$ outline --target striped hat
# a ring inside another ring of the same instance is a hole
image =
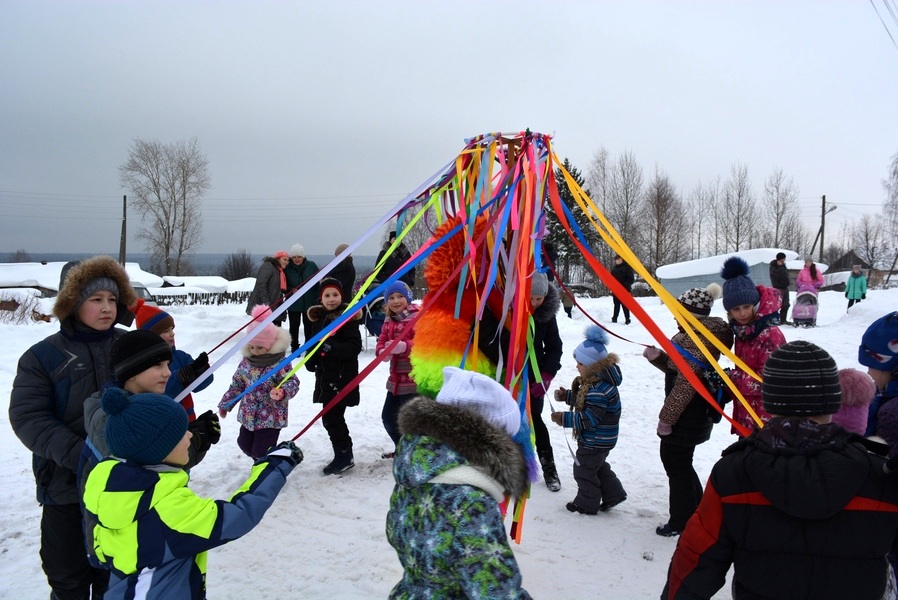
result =
[[[160,335],[174,326],[174,321],[172,316],[165,311],[157,307],[146,305],[144,298],[138,298],[136,304],[129,309],[135,316],[137,328],[141,330],[151,331]]]
[[[823,349],[810,342],[804,341],[796,341],[782,345],[771,354],[766,361],[763,369],[762,398],[765,410],[772,415],[785,416],[812,416],[838,413],[841,403],[841,385],[837,366],[833,358]]]

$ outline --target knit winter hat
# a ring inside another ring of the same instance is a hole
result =
[[[138,298],[136,304],[129,309],[136,317],[136,324],[138,329],[151,331],[160,335],[170,328],[174,327],[174,321],[170,314],[163,310],[157,307],[146,305],[144,298]]]
[[[843,405],[854,406],[865,406],[869,404],[873,398],[876,392],[876,386],[872,378],[866,373],[856,369],[850,368],[845,368],[838,371],[842,389],[842,401]]]
[[[545,297],[548,293],[548,278],[546,274],[537,271],[533,273],[531,285],[531,296]]]
[[[337,256],[341,253],[348,248],[348,244],[342,243],[344,244],[341,244],[336,247],[334,255]]]
[[[584,365],[590,365],[599,361],[607,357],[608,353],[606,346],[608,342],[607,333],[596,325],[591,325],[586,328],[584,332],[586,339],[574,349],[573,355],[576,361]]]
[[[331,277],[326,277],[320,281],[319,286],[319,296],[323,298],[324,291],[328,288],[336,288],[340,294],[342,299],[344,297],[344,293],[340,281],[335,278]]]
[[[403,280],[397,280],[389,285],[384,291],[384,299],[388,300],[392,294],[397,293],[397,292],[403,295],[410,304],[413,300],[413,295],[408,285]]]
[[[516,403],[507,389],[486,375],[450,366],[443,368],[443,384],[436,397],[436,402],[447,405],[451,405],[472,410],[480,415],[493,425],[501,429],[512,437],[519,431],[521,423],[521,413]]]
[[[804,341],[796,341],[782,345],[771,354],[765,362],[761,389],[764,408],[769,414],[783,416],[809,416],[833,414],[839,411],[841,400],[841,385],[837,366],[833,358],[823,349],[810,342]]]
[[[160,464],[171,452],[183,438],[188,426],[188,417],[183,407],[168,396],[150,393],[131,395],[126,391],[119,388],[111,387],[106,390],[101,399],[101,407],[109,415],[105,429],[106,441],[110,451],[116,457],[132,461],[140,465],[149,465]]]
[[[782,252],[778,252],[776,255],[776,260],[785,260],[786,258],[786,254]]]
[[[870,325],[862,336],[862,341],[858,353],[858,362],[866,367],[884,371],[891,371],[898,368],[898,310],[879,318]]]
[[[722,290],[720,285],[712,282],[705,288],[692,288],[683,293],[679,298],[679,302],[692,314],[699,317],[708,316],[715,300],[721,297]]]
[[[263,330],[250,340],[249,344],[257,346],[261,346],[270,349],[274,344],[277,338],[280,329],[272,323],[268,323]],[[269,307],[262,305],[255,305],[252,311],[252,316],[256,324],[264,320],[270,311]]]
[[[304,246],[298,243],[291,246],[290,253],[291,258],[294,256],[305,257]]]
[[[737,256],[732,256],[725,260],[721,273],[724,280],[723,289],[723,300],[724,308],[728,311],[735,307],[748,304],[755,305],[760,302],[760,295],[749,275],[750,269],[745,260]]]
[[[273,256],[274,259],[289,258],[290,254],[289,256],[286,251],[280,250],[276,252],[275,252]]]
[[[110,359],[115,379],[122,385],[130,378],[164,361],[172,361],[172,349],[157,333],[151,331],[138,329],[124,334],[113,343],[110,355]]]
[[[120,291],[118,286],[114,280],[111,277],[103,276],[91,280],[83,287],[80,293],[80,300],[79,305],[88,299],[90,296],[99,291],[109,291],[117,298],[119,298]]]

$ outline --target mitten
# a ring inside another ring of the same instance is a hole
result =
[[[278,401],[282,400],[286,394],[282,388],[273,388],[269,393],[269,397],[273,400]]]
[[[300,448],[291,441],[286,441],[280,443],[269,451],[268,454],[257,462],[275,459],[282,459],[288,462],[291,466],[295,466],[301,463],[304,457]]]
[[[558,425],[562,425],[563,423],[563,416],[561,411],[552,412],[550,417],[553,422]]]
[[[392,354],[401,354],[405,352],[407,348],[407,343],[404,341],[398,341],[391,351]]]
[[[866,295],[867,294],[863,293],[861,298],[862,300],[866,299]]]
[[[664,422],[659,420],[657,428],[657,432],[658,436],[663,437],[672,434],[672,426]]]
[[[553,379],[553,376],[547,373],[542,375],[540,380],[535,381],[530,387],[530,393],[531,397],[541,397],[545,395],[550,386]]]
[[[846,290],[845,295],[845,297],[848,298],[848,293]]]
[[[555,400],[558,402],[566,402],[567,398],[567,390],[563,387],[556,390],[554,394]]]
[[[221,419],[223,419],[227,417],[228,413],[228,411],[224,409],[219,409],[218,414]]]
[[[653,361],[659,357],[661,353],[660,349],[653,346],[648,346],[643,350],[643,355],[648,361]]]
[[[181,384],[186,387],[196,380],[199,375],[206,371],[209,367],[209,359],[206,352],[202,352],[193,362],[181,368],[178,372],[178,378]]]

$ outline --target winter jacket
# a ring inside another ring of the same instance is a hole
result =
[[[778,260],[772,260],[769,264],[769,274],[772,288],[788,291],[790,284],[790,279],[787,267],[783,264],[779,264]]]
[[[800,272],[796,280],[796,286],[805,285],[810,285],[817,289],[823,286],[825,282],[822,272],[817,267],[816,272],[816,278],[812,277],[811,275],[809,266],[804,266]]]
[[[362,342],[359,327],[363,313],[357,311],[335,332],[331,332],[317,352],[306,363],[307,369],[315,373],[315,388],[313,394],[313,403],[326,403],[335,397],[344,387],[359,374],[358,356],[362,350]],[[345,312],[347,305],[342,303],[336,310],[329,311],[322,305],[317,305],[310,308],[307,313],[310,323],[309,338],[316,335]],[[347,406],[357,406],[360,401],[360,394],[357,385],[340,401]]]
[[[865,435],[878,435],[898,449],[898,413],[898,403],[893,404],[893,400],[898,399],[898,368],[891,375],[891,379],[887,384],[884,390],[877,390],[868,408],[868,420]],[[892,412],[893,418],[887,418],[880,426],[880,417],[887,405],[889,409],[885,411],[885,416]]]
[[[563,392],[563,401],[573,409],[562,413],[562,425],[572,429],[580,447],[609,451],[615,447],[618,438],[621,407],[618,387],[622,381],[622,374],[618,365],[619,359],[617,355],[612,353],[601,360],[589,366],[586,375],[576,377],[571,385],[571,389]]]
[[[753,321],[745,326],[736,325],[735,321],[729,322],[735,336],[734,354],[758,375],[762,375],[763,367],[769,355],[786,341],[782,332],[775,324],[778,320],[782,299],[778,290],[765,286],[755,286],[760,295],[757,313]],[[764,410],[761,396],[761,383],[739,368],[735,368],[730,374],[730,379],[763,422],[769,421],[770,415]],[[756,423],[740,401],[734,400],[733,419],[750,430],[757,428]],[[733,428],[731,433],[739,433]]]
[[[887,553],[898,551],[898,487],[893,475],[883,473],[884,458],[868,452],[863,439],[833,424],[819,425],[805,418],[773,418],[767,426],[728,448],[713,469],[697,512],[689,521],[676,547],[662,599],[710,599],[723,585],[731,564],[734,568],[732,588],[733,599],[760,598],[867,599],[882,599],[887,577]]]
[[[314,275],[320,270],[316,263],[306,258],[301,265],[295,265],[291,260],[285,269],[288,293],[296,290],[303,285]],[[304,313],[318,302],[319,294],[319,285],[316,283],[300,297],[293,301],[288,309],[289,312],[297,312]],[[344,297],[348,297],[348,291],[344,290]]]
[[[294,465],[280,457],[271,457],[257,462],[248,478],[229,501],[201,498],[187,487],[189,476],[184,470],[164,465],[142,467],[130,462],[108,459],[101,462],[89,475],[84,496],[88,552],[93,563],[112,570],[106,600],[142,598],[153,599],[205,599],[207,551],[243,536],[257,525],[284,485]]]
[[[173,358],[169,366],[171,374],[165,389],[164,394],[172,398],[175,398],[186,388],[180,381],[178,374],[180,369],[193,363],[194,359],[192,356],[185,352],[172,347]],[[189,422],[193,422],[196,418],[195,409],[192,394],[188,394],[179,402],[184,408],[188,415]],[[211,384],[215,376],[211,374],[203,380],[193,391],[198,392],[203,390]]]
[[[412,255],[404,243],[400,243],[392,254],[388,257],[377,278],[379,282],[385,281],[401,268]],[[411,267],[402,277],[398,278],[403,281],[413,290],[415,286],[415,267]],[[385,242],[381,251],[378,255],[375,265],[379,263],[391,246],[391,242]]]
[[[343,292],[343,297],[347,302],[351,300],[353,296],[353,290],[355,285],[356,275],[356,270],[354,266],[352,257],[348,256],[334,267],[330,272],[328,276],[336,279],[340,282]],[[317,290],[316,296],[312,298],[308,305],[303,309],[306,310],[311,306],[317,303]]]
[[[60,321],[60,331],[33,345],[19,359],[10,397],[8,413],[10,424],[15,434],[32,453],[32,466],[36,484],[37,501],[42,504],[78,504],[80,498],[76,481],[76,473],[85,438],[83,402],[112,377],[110,353],[114,341],[126,331],[113,326],[104,332],[90,329],[74,318],[80,302],[80,290],[93,279],[107,275],[115,281],[120,291],[117,301],[116,324],[130,325],[134,317],[126,308],[137,300],[124,270],[111,257],[96,257],[85,261],[70,270],[54,305],[54,313]]]
[[[410,304],[402,315],[389,315],[384,321],[375,349],[376,355],[380,356],[391,341],[399,337],[406,328],[412,328],[403,340],[406,344],[406,350],[402,353],[390,355],[390,367],[389,374],[386,384],[386,389],[395,396],[413,394],[417,393],[417,387],[410,374],[412,367],[410,359],[410,354],[413,346],[414,332],[411,321],[419,310],[418,305]]]
[[[505,493],[518,499],[527,488],[527,471],[521,450],[508,435],[471,410],[439,403],[419,396],[405,404],[399,412],[399,426],[402,433],[393,464],[395,483],[386,522],[386,535],[404,568],[403,578],[391,591],[390,597],[407,599],[508,598],[530,598],[521,586],[522,578],[510,546],[499,505]]]
[[[630,291],[635,280],[635,273],[632,267],[630,267],[626,262],[622,262],[619,264],[615,264],[611,269],[611,275],[626,289]]]
[[[852,273],[849,277],[846,283],[845,293],[847,298],[851,300],[860,300],[864,298],[867,290],[867,281],[863,274],[856,274]]]
[[[254,306],[262,305],[270,307],[281,300],[283,292],[280,277],[281,273],[280,262],[276,259],[272,257],[265,257],[257,273],[254,287],[249,298],[246,310],[246,314],[251,314]]]
[[[672,426],[672,432],[663,438],[668,442],[689,445],[696,445],[707,441],[710,437],[713,424],[711,417],[713,409],[707,402],[692,386],[665,352],[661,351],[661,355],[650,363],[665,372],[665,399],[659,415],[659,420]],[[690,369],[700,377],[704,370],[695,360],[707,365],[707,360],[690,337],[682,329],[670,340],[694,358],[684,357]],[[728,323],[718,317],[698,317],[699,321],[715,337],[729,349],[733,343],[733,333]],[[703,338],[703,344],[711,353],[715,360],[719,360],[720,352],[709,340]]]
[[[241,349],[243,357],[233,376],[231,384],[221,399],[218,406],[219,410],[231,410],[234,406],[227,406],[254,383],[264,376],[266,380],[240,399],[237,419],[248,431],[256,431],[262,429],[284,429],[288,424],[288,401],[298,393],[300,382],[294,374],[279,388],[285,392],[282,400],[275,400],[270,397],[270,393],[278,383],[282,381],[292,369],[289,363],[282,367],[276,372],[272,372],[271,368],[283,359],[290,343],[289,332],[279,328],[276,340],[268,354],[254,357],[245,346]]]

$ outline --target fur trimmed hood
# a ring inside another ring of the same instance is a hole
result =
[[[287,351],[290,347],[291,340],[289,331],[282,328],[278,328],[276,339],[269,352],[268,355],[276,354],[280,354],[285,356]],[[255,357],[248,351],[249,342],[240,349],[241,355],[247,358],[251,358]]]
[[[53,314],[62,322],[74,317],[77,310],[81,303],[81,291],[89,282],[101,277],[107,277],[113,280],[119,288],[119,296],[117,300],[117,308],[116,323],[128,326],[134,321],[134,315],[128,311],[128,307],[136,303],[137,297],[126,271],[119,263],[109,256],[96,256],[81,262],[73,267],[67,272],[64,282],[59,291],[53,309]]]
[[[538,307],[533,313],[534,321],[539,322],[547,322],[553,318],[557,313],[561,305],[559,292],[555,285],[550,282],[548,288],[543,304]]]
[[[403,485],[414,486],[425,484],[437,475],[453,467],[466,462],[484,472],[495,480],[514,498],[519,498],[525,493],[527,485],[527,469],[521,449],[505,432],[487,422],[483,417],[468,409],[441,404],[427,397],[419,396],[407,402],[400,411],[398,422],[400,430],[404,435],[432,437],[447,448],[445,453],[428,452],[428,460],[423,463],[415,451],[418,445],[426,442],[421,440],[396,456],[395,473],[402,473]]]

